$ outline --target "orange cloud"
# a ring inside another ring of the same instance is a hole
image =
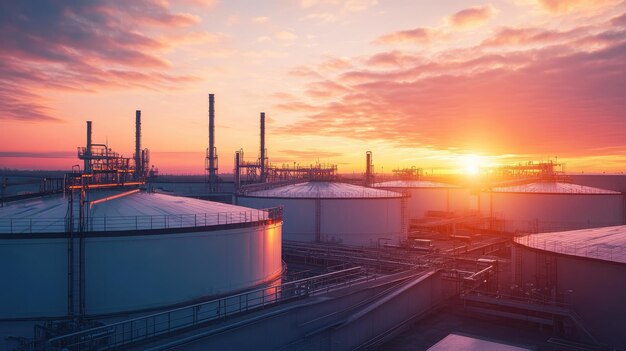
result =
[[[438,35],[438,31],[430,28],[421,27],[415,29],[399,31],[394,32],[381,36],[374,41],[374,43],[381,44],[413,43],[425,44],[431,42]]]
[[[295,100],[284,104],[279,108],[302,113],[305,117],[296,123],[282,127],[278,132],[290,135],[320,135],[352,138],[356,140],[379,140],[403,147],[426,147],[441,150],[457,149],[476,152],[528,154],[549,152],[565,156],[590,155],[607,147],[626,147],[626,129],[622,128],[626,101],[622,95],[626,88],[626,38],[618,28],[603,26],[602,32],[584,26],[563,32],[534,29],[513,29],[495,34],[493,38],[486,40],[494,45],[509,44],[513,47],[501,52],[483,51],[485,44],[462,52],[451,50],[431,59],[396,51],[373,55],[363,60],[367,68],[352,67],[332,82],[338,87],[332,94],[308,93],[306,99],[316,103],[305,103]],[[603,46],[581,49],[578,44],[583,40],[595,41],[602,37]],[[558,43],[558,45],[527,49],[521,46],[530,42]],[[333,89],[323,80],[309,86],[321,85],[319,90]]]
[[[539,28],[501,28],[494,36],[490,37],[483,41],[483,45],[490,46],[518,45],[537,44],[541,44],[561,42],[586,34],[587,28],[582,27],[567,31],[548,30]]]
[[[40,3],[18,2],[7,5],[6,11],[12,15],[3,17],[3,29],[0,33],[0,54],[3,58],[0,68],[0,85],[18,89],[3,90],[0,105],[0,119],[35,120],[55,121],[59,120],[34,90],[59,89],[85,91],[93,91],[105,88],[134,87],[155,90],[177,86],[195,80],[190,76],[168,74],[171,63],[162,56],[163,52],[175,46],[174,41],[185,44],[215,40],[217,36],[204,32],[182,33],[180,27],[192,26],[201,20],[197,15],[172,12],[167,2],[144,0],[135,1],[132,7],[116,1],[96,0],[91,2],[52,2],[43,7]],[[154,27],[159,27],[160,36],[156,35]]]
[[[376,54],[370,57],[365,61],[368,66],[402,66],[408,64],[415,63],[417,58],[413,55],[408,54],[398,51],[390,51],[392,52],[387,52]]]
[[[450,26],[458,28],[462,28],[478,26],[486,22],[491,19],[495,16],[497,12],[496,8],[490,5],[483,6],[478,6],[465,9],[461,10],[450,16],[446,20]]]
[[[297,39],[298,37],[297,35],[289,31],[278,31],[274,33],[274,37],[278,40],[285,41],[292,41]]]

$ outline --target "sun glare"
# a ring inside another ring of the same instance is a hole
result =
[[[461,169],[463,173],[471,175],[475,175],[479,173],[481,164],[480,165],[480,160],[478,156],[474,155],[466,155],[462,157],[461,162]]]

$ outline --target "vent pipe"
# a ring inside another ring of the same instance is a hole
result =
[[[235,155],[234,182],[234,189],[236,193],[237,193],[240,187],[240,166],[242,154],[242,151],[236,151]]]
[[[215,125],[214,102],[214,94],[209,94],[208,99],[209,97],[209,139],[208,156],[207,154],[208,161],[208,165],[207,169],[208,173],[209,189],[210,192],[217,192],[217,158],[215,144]]]
[[[265,142],[265,113],[261,111],[260,116],[260,172],[261,182],[266,182],[266,172],[265,165],[266,167]]]
[[[85,173],[91,173],[91,159],[92,137],[92,121],[87,121],[87,137],[85,154],[84,161],[84,167],[83,169]]]
[[[366,186],[370,186],[372,181],[372,152],[367,150],[366,155],[366,165],[365,180],[365,184]]]
[[[141,150],[141,110],[136,110],[136,120],[135,153],[135,178],[138,179],[142,177],[143,173],[142,167]]]

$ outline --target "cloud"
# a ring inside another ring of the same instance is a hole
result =
[[[453,27],[460,28],[473,27],[478,26],[486,22],[491,19],[495,16],[497,12],[496,8],[490,5],[483,6],[476,6],[461,10],[450,16],[446,20],[449,25]]]
[[[385,52],[376,54],[370,57],[366,61],[367,66],[401,66],[413,63],[418,59],[413,55],[405,53],[398,51],[392,51],[390,52]]]
[[[326,12],[324,13],[312,13],[305,16],[304,19],[309,20],[314,20],[325,23],[330,23],[335,22],[339,19],[337,15],[333,13]]]
[[[226,25],[230,27],[238,25],[241,21],[241,16],[238,14],[231,14],[233,15],[229,15],[226,20]]]
[[[376,0],[346,0],[344,4],[344,9],[348,11],[355,12],[364,11],[376,5],[377,5],[378,1]]]
[[[341,57],[337,58],[330,58],[316,66],[321,71],[327,71],[325,72],[332,71],[343,70],[352,67],[352,63],[350,58],[346,57]]]
[[[291,69],[288,73],[288,74],[292,76],[303,77],[309,77],[320,78],[322,77],[320,73],[310,67],[304,65],[300,65]]]
[[[274,38],[281,41],[292,41],[297,39],[298,37],[297,35],[289,31],[278,31],[274,33]]]
[[[317,4],[318,2],[318,0],[300,0],[300,6],[303,8],[309,8]]]
[[[280,128],[277,132],[292,135],[317,135],[349,138],[357,140],[384,141],[400,147],[415,147],[445,150],[452,148],[461,152],[488,152],[494,154],[537,154],[546,153],[571,156],[601,152],[602,148],[626,145],[626,129],[624,123],[626,80],[626,36],[623,29],[614,26],[620,21],[612,20],[596,27],[585,26],[559,31],[536,28],[506,28],[498,31],[478,46],[464,49],[449,49],[431,58],[399,51],[383,52],[358,60],[366,66],[352,66],[336,76],[335,80],[320,79],[308,85],[305,97],[288,101],[277,107],[304,117],[297,122]],[[542,45],[528,48],[533,43]]]
[[[484,6],[478,6],[469,8],[459,11],[452,15],[445,18],[446,26],[441,26],[436,28],[432,27],[419,27],[412,29],[392,32],[381,36],[374,40],[373,43],[378,44],[401,44],[405,43],[418,44],[428,44],[436,40],[444,39],[449,37],[451,33],[455,30],[470,28],[478,26],[486,22],[492,18],[497,14],[498,10],[489,4]]]
[[[438,31],[434,29],[423,27],[413,29],[393,32],[379,37],[373,43],[382,44],[414,43],[425,44],[430,42],[436,38],[438,34]]]
[[[325,81],[314,82],[309,84],[306,90],[306,95],[314,97],[328,97],[339,96],[346,93],[351,90],[347,87],[332,81],[327,80]]]
[[[601,7],[608,4],[616,3],[616,1],[610,0],[530,0],[529,2],[533,3],[538,6],[549,12],[557,14],[562,14],[576,10],[587,9],[597,7]]]
[[[95,91],[103,88],[126,87],[136,87],[154,90],[178,86],[194,80],[192,76],[179,76],[165,73],[172,65],[162,54],[178,46],[218,41],[220,36],[208,32],[188,30],[196,25],[201,19],[196,15],[173,11],[165,1],[141,0],[135,1],[131,7],[122,2],[103,0],[64,2],[44,0],[35,2],[21,1],[0,3],[0,54],[3,58],[0,68],[0,85],[20,88],[9,91],[4,90],[0,114],[0,119],[58,121],[53,111],[45,107],[45,100],[30,91],[52,89],[60,89],[82,91]]]
[[[28,122],[39,121],[57,122],[62,120],[60,118],[52,116],[49,109],[42,102],[42,98],[38,95],[31,93],[19,85],[3,84],[0,87],[0,120],[12,120]]]
[[[255,23],[260,24],[264,24],[269,22],[269,17],[263,16],[258,16],[260,17],[255,17],[251,20]]]
[[[579,28],[567,31],[563,31],[551,30],[533,27],[534,28],[510,28],[506,27],[501,29],[494,35],[483,41],[483,45],[488,46],[503,46],[510,45],[517,46],[521,45],[553,43],[565,41],[581,35],[585,34],[586,28]]]
[[[626,13],[624,13],[619,16],[614,17],[611,21],[612,24],[616,26],[626,26]]]
[[[324,6],[334,8],[338,8],[342,11],[347,12],[358,12],[367,10],[372,7],[378,4],[378,0],[300,0],[300,7],[304,9],[308,9],[313,7]]]

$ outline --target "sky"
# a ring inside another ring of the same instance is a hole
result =
[[[69,169],[78,162],[76,148],[85,144],[85,121],[92,120],[94,142],[103,143],[129,158],[133,154],[135,109],[142,110],[142,146],[151,149],[151,163],[167,174],[203,174],[208,137],[208,93],[216,94],[216,140],[220,173],[232,173],[234,152],[243,148],[245,160],[255,161],[259,154],[259,112],[267,113],[267,153],[273,165],[325,163],[337,164],[340,172],[364,172],[366,151],[372,151],[376,172],[388,172],[395,168],[454,169],[556,159],[570,172],[622,172],[626,170],[626,2],[622,0],[502,0],[493,1],[427,0],[272,0],[265,1],[211,0],[138,0],[131,2],[107,0],[9,0],[0,2],[0,168],[39,169]]]

